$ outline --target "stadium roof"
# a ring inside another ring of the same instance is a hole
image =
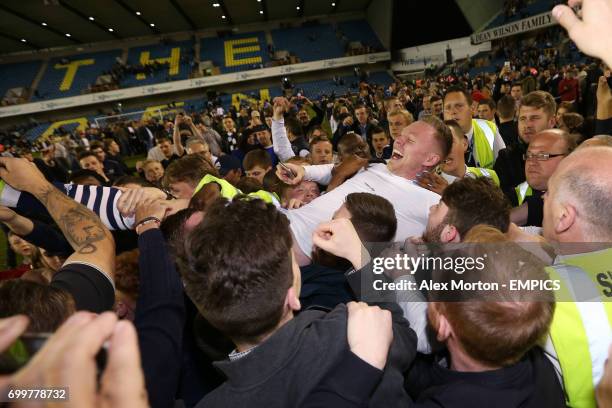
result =
[[[0,54],[105,41],[189,31],[212,29],[228,29],[235,25],[251,24],[271,20],[280,20],[358,11],[365,11],[372,0],[0,0]]]

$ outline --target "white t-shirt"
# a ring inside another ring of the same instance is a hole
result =
[[[320,223],[331,220],[333,214],[344,202],[347,195],[351,193],[362,192],[376,194],[389,200],[394,207],[398,222],[398,226],[395,241],[402,241],[411,236],[421,236],[427,224],[429,210],[430,206],[438,203],[440,196],[415,184],[410,180],[392,174],[387,168],[385,164],[373,164],[366,170],[362,170],[357,174],[332,191],[321,196],[310,203],[298,209],[287,211],[287,216],[290,220],[292,232],[297,243],[306,256],[310,256],[312,249],[312,233]],[[305,179],[314,181],[327,185],[331,179],[333,164],[305,166]]]

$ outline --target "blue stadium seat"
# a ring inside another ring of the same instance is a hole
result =
[[[35,62],[31,62],[12,64],[0,65],[0,99],[5,96],[6,92],[10,89],[19,87],[23,87],[27,88],[31,87],[33,81],[41,66],[41,62],[36,60]]]
[[[268,55],[267,44],[264,32],[251,32],[221,38],[217,37],[201,39],[200,60],[205,61],[211,60],[215,66],[220,68],[221,73],[226,73],[242,71],[259,68],[260,64],[266,65],[270,60]]]
[[[528,5],[518,13],[506,19],[503,11],[488,25],[486,29],[488,29],[496,27],[526,18],[532,16],[539,14],[544,13],[551,10],[553,6],[551,0],[538,0]]]
[[[338,27],[345,35],[349,41],[359,41],[363,44],[377,49],[384,49],[384,48],[378,37],[366,20],[357,20],[353,21],[339,22]]]
[[[112,51],[86,54],[61,58],[55,58],[50,61],[46,70],[37,88],[39,97],[34,97],[31,99],[50,99],[80,95],[90,86],[94,84],[98,76],[111,68],[121,53],[120,49]],[[69,64],[62,64],[63,59],[67,60]]]
[[[336,58],[345,56],[345,50],[331,25],[325,24],[316,26],[296,28],[278,29],[272,30],[272,34],[274,45],[276,50],[286,50],[296,55],[304,62]]]
[[[121,83],[122,87],[129,87],[147,85],[164,82],[187,79],[191,70],[189,61],[193,60],[193,41],[184,41],[182,42],[175,42],[168,44],[159,44],[133,48],[129,49],[127,63],[129,65],[140,65],[142,61],[165,60],[169,61],[170,65],[158,70],[150,75],[141,75],[127,74]]]

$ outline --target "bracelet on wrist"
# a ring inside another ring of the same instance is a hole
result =
[[[137,234],[138,234],[139,227],[152,223],[156,223],[158,227],[161,223],[161,220],[158,218],[154,216],[149,216],[144,218],[135,224],[134,228]]]

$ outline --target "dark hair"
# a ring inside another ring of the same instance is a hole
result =
[[[501,118],[514,118],[516,111],[516,104],[514,99],[509,95],[505,95],[501,98],[500,98],[497,104],[497,112]]]
[[[92,141],[90,145],[90,150],[93,151],[93,149],[100,148],[105,151],[104,143],[100,141]]]
[[[430,99],[430,104],[432,104],[437,101],[442,100],[442,97],[438,95],[432,95]]]
[[[218,171],[202,156],[198,154],[190,154],[173,161],[165,170],[163,181],[163,185],[167,187],[171,184],[177,182],[185,182],[191,184],[195,187],[202,178],[208,174],[218,177]]]
[[[285,125],[290,133],[297,137],[302,136],[303,136],[303,130],[301,125],[298,121],[298,120],[292,117],[290,117],[285,120]]]
[[[172,142],[169,137],[165,134],[156,134],[155,137],[156,144],[159,144],[166,141],[172,143]]]
[[[454,226],[462,237],[475,225],[482,224],[493,226],[503,232],[507,232],[510,221],[510,206],[503,192],[487,177],[480,177],[476,178],[466,177],[449,185],[444,191],[441,199],[449,209],[444,222]]]
[[[266,168],[272,167],[272,160],[270,156],[266,150],[262,149],[257,149],[251,151],[246,154],[243,160],[243,167],[246,171],[251,169],[257,166],[263,169],[268,169]]]
[[[518,86],[519,88],[520,86],[522,91],[522,82],[518,81],[516,81],[512,83],[510,88],[513,88]]]
[[[367,159],[371,159],[371,154],[369,149],[369,145],[363,140],[361,136],[353,132],[351,132],[343,135],[340,139],[337,146],[338,154],[341,159],[347,156],[356,155],[361,158]]]
[[[451,132],[454,137],[456,134],[462,137],[466,137],[457,121],[451,119],[449,120],[445,120],[444,122],[451,130]],[[453,128],[456,132],[452,132]]]
[[[263,186],[257,179],[250,177],[242,177],[239,181],[235,186],[238,189],[245,194],[247,194],[261,190]]]
[[[175,252],[176,248],[183,244],[185,233],[184,227],[185,223],[192,215],[198,211],[196,208],[188,207],[168,216],[161,221],[160,229],[172,252]]]
[[[332,143],[331,142],[326,136],[319,136],[311,139],[309,143],[310,149],[312,149],[314,145],[315,145],[322,142]]]
[[[124,186],[128,184],[135,184],[144,187],[155,187],[154,185],[145,179],[139,176],[125,175],[120,177],[114,181],[113,186],[117,186],[119,187]]]
[[[385,133],[386,137],[389,138],[389,136],[383,128],[377,125],[374,125],[370,130],[370,135]]]
[[[369,193],[351,193],[346,196],[345,204],[347,209],[351,215],[351,220],[359,236],[363,242],[386,242],[392,240],[396,233],[397,227],[397,219],[393,205],[385,198]]]
[[[74,300],[69,292],[63,289],[26,280],[13,279],[0,282],[0,319],[20,314],[28,316],[30,320],[28,331],[33,332],[54,332],[76,309]]]
[[[449,87],[446,92],[444,96],[445,100],[450,93],[460,93],[464,95],[466,99],[468,105],[471,105],[473,101],[471,95],[464,86],[454,85],[450,87]]]
[[[478,104],[481,105],[485,105],[489,106],[491,110],[495,110],[496,109],[496,105],[494,101],[492,99],[484,98],[480,100]]]
[[[139,249],[135,249],[123,252],[115,257],[115,271],[114,282],[117,289],[134,301],[138,299],[139,285]]]
[[[91,177],[95,179],[102,185],[106,185],[106,181],[95,171],[88,169],[79,169],[74,171],[70,176],[69,181],[75,184],[83,184],[86,179]]]
[[[79,153],[77,157],[79,161],[87,157],[93,156],[94,157],[99,161],[98,157],[97,156],[94,152],[90,151],[81,151],[83,152]]]
[[[352,193],[346,196],[345,206],[351,215],[351,222],[362,242],[375,243],[388,242],[392,240],[396,233],[397,227],[397,218],[392,204],[384,198],[370,193]],[[340,270],[348,270],[351,266],[349,261],[343,258],[338,257],[320,248],[314,247],[312,254],[312,259],[314,263]]]
[[[272,205],[259,200],[244,200],[239,197],[230,202],[220,199],[211,206],[205,218],[187,237],[184,248],[185,254],[177,257],[187,293],[202,315],[215,327],[234,341],[258,342],[278,325],[283,315],[286,295],[293,282],[291,255],[292,239],[287,218]]]

